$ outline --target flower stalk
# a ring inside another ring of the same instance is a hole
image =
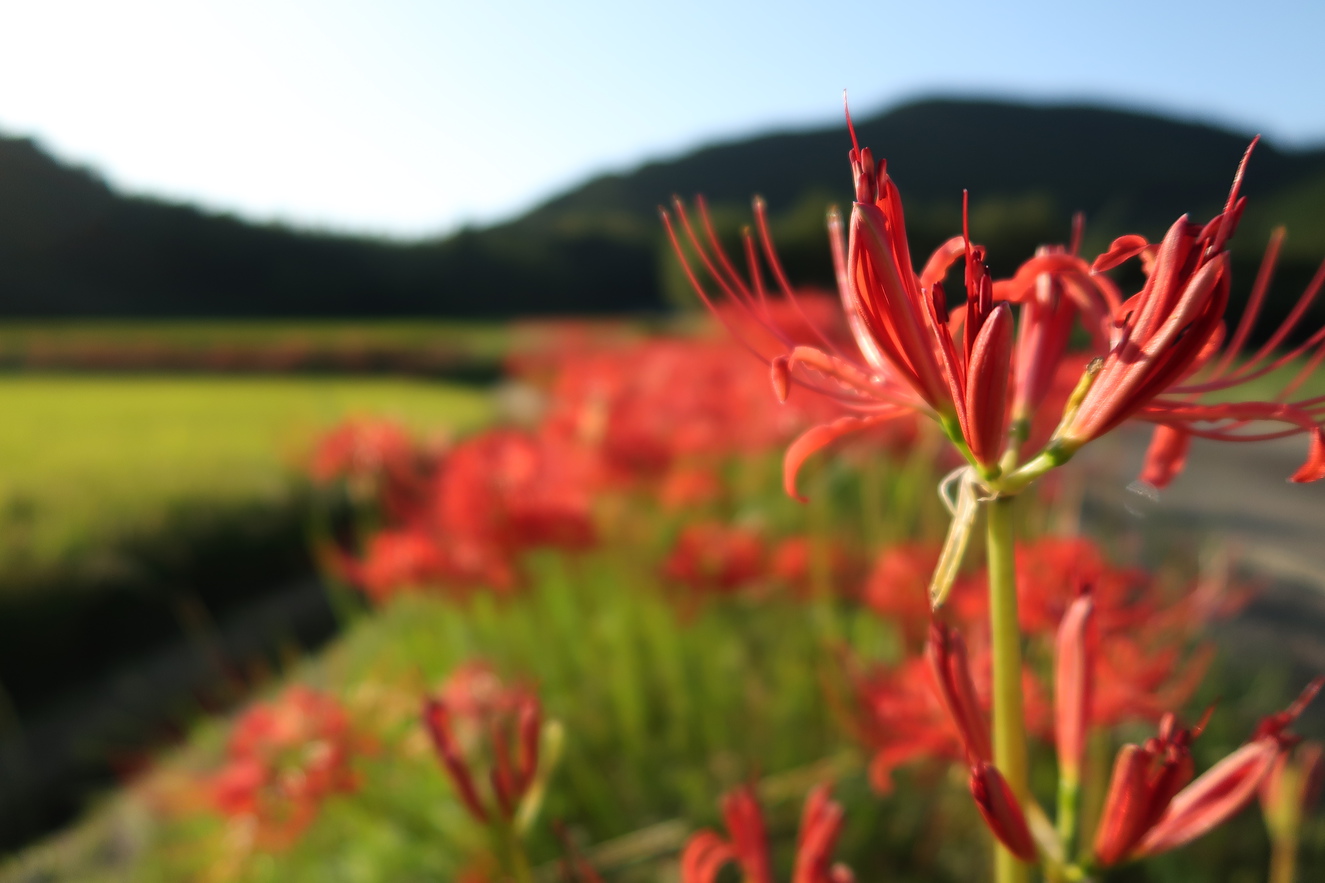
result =
[[[993,748],[995,764],[1001,772],[1018,803],[1025,804],[1029,792],[1027,748],[1021,679],[1022,665],[1021,636],[1018,620],[1012,497],[997,497],[986,505],[992,663],[993,667]],[[1022,883],[1029,880],[1029,867],[1001,844],[995,855],[996,883]]]

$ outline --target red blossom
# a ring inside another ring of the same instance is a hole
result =
[[[542,725],[542,708],[537,696],[525,688],[505,686],[485,663],[470,663],[457,669],[438,694],[425,699],[422,720],[445,772],[451,780],[463,805],[478,822],[488,825],[494,818],[513,819],[534,781],[539,761],[539,742]]]
[[[1211,655],[1208,646],[1191,650],[1216,606],[1206,596],[1212,589],[1204,584],[1186,595],[1174,595],[1142,570],[1112,567],[1090,541],[1045,537],[1023,544],[1017,551],[1021,628],[1032,647],[1028,658],[1058,661],[1052,714],[1043,683],[1048,683],[1049,667],[1023,669],[1022,684],[1028,733],[1055,741],[1064,771],[1080,764],[1086,732],[1095,727],[1110,727],[1129,720],[1158,720],[1167,709],[1185,704],[1198,685]],[[847,671],[856,704],[850,723],[858,740],[871,751],[871,781],[880,792],[890,790],[893,769],[920,760],[966,761],[989,758],[986,718],[990,707],[990,663],[985,575],[979,570],[959,580],[947,609],[961,629],[931,621],[925,589],[933,550],[917,545],[886,551],[865,594],[866,603],[907,630],[922,629],[931,636],[926,656],[910,655],[897,665],[862,667],[849,660]]]
[[[987,728],[982,740],[978,721],[985,720],[991,706],[991,658],[986,644],[976,648],[965,666],[953,649],[961,641],[949,627],[938,625],[935,629],[948,636],[928,655],[908,657],[895,667],[876,665],[864,668],[848,658],[847,672],[853,692],[854,713],[848,722],[856,737],[872,754],[869,771],[872,786],[880,793],[891,792],[893,770],[920,760],[968,763],[989,757]],[[1050,723],[1045,693],[1029,669],[1023,670],[1022,686],[1029,731],[1046,735]],[[940,676],[950,682],[940,684]],[[958,711],[951,711],[954,702]]]
[[[790,587],[799,599],[812,598],[822,582],[822,589],[837,597],[854,597],[858,594],[859,566],[857,558],[844,546],[826,539],[820,540],[807,536],[792,536],[779,541],[773,548],[768,567],[769,573],[776,580]]]
[[[291,687],[272,701],[253,705],[235,723],[226,747],[226,765],[210,779],[215,808],[227,816],[254,820],[258,843],[269,848],[281,848],[293,842],[314,819],[323,801],[334,794],[354,791],[360,782],[352,766],[355,756],[372,748],[372,743],[354,730],[343,707],[333,697],[299,685]]]
[[[660,501],[667,510],[676,511],[702,505],[720,497],[723,491],[723,484],[715,469],[698,466],[671,468],[662,480],[658,495]]]
[[[876,560],[864,587],[862,601],[875,613],[892,622],[901,630],[906,645],[910,648],[919,648],[927,637],[931,613],[931,606],[928,589],[931,576],[939,558],[939,546],[928,543],[913,542],[892,544],[885,548]]]
[[[334,549],[328,557],[334,567],[380,602],[402,588],[439,586],[458,593],[478,588],[510,591],[520,583],[519,555],[526,549],[549,546],[573,550],[587,549],[598,539],[592,511],[595,492],[600,485],[597,464],[587,451],[560,438],[499,428],[476,435],[456,445],[433,470],[414,508],[387,518],[387,524],[368,538],[361,558]]]
[[[962,740],[968,760],[972,763],[993,760],[988,728],[972,678],[964,641],[955,629],[935,621],[931,627],[927,656],[942,701]]]
[[[988,761],[980,761],[971,767],[969,786],[982,817],[995,837],[1011,852],[1023,861],[1030,862],[1036,858],[1036,848],[1023,812],[1014,794],[1002,774]]]
[[[841,412],[830,403],[809,401],[783,409],[768,395],[767,376],[751,362],[744,348],[726,337],[658,338],[626,346],[606,347],[562,354],[556,363],[544,433],[577,442],[596,452],[610,476],[622,481],[657,478],[678,463],[709,462],[728,455],[758,453],[785,442],[811,422],[822,421]]]
[[[1289,708],[1262,721],[1251,740],[1193,781],[1189,746],[1204,724],[1187,731],[1177,727],[1171,715],[1161,723],[1159,735],[1142,746],[1126,745],[1117,757],[1095,844],[1095,861],[1107,867],[1129,859],[1162,853],[1192,841],[1236,815],[1255,799],[1265,778],[1283,754],[1299,740],[1287,730],[1325,684],[1325,677],[1313,681]]]
[[[725,840],[717,833],[708,829],[695,833],[686,844],[681,857],[681,883],[716,883],[719,873],[726,864],[737,863],[747,883],[774,883],[767,833],[762,812],[751,787],[741,787],[730,792],[722,799],[722,810],[730,840]],[[809,793],[803,810],[791,883],[852,883],[854,877],[843,864],[832,864],[832,853],[843,824],[843,814],[840,805],[831,800],[828,786],[820,786]]]
[[[1301,434],[1311,436],[1308,459],[1290,480],[1307,483],[1325,477],[1325,397],[1287,400],[1325,356],[1325,327],[1315,332],[1300,346],[1284,354],[1272,355],[1295,328],[1325,283],[1325,262],[1284,323],[1250,359],[1238,358],[1264,303],[1283,233],[1273,236],[1246,310],[1227,347],[1223,347],[1230,278],[1228,245],[1247,201],[1238,194],[1254,140],[1236,174],[1224,211],[1202,227],[1180,217],[1157,247],[1136,236],[1123,237],[1093,264],[1093,272],[1100,273],[1136,255],[1143,256],[1147,280],[1142,290],[1117,308],[1110,330],[1109,346],[1088,391],[1059,434],[1064,444],[1072,449],[1107,432],[1129,417],[1137,417],[1162,427],[1146,466],[1146,476],[1162,487],[1179,471],[1191,436],[1233,441],[1251,441]],[[1233,389],[1285,365],[1313,348],[1317,349],[1299,375],[1273,400],[1204,404],[1199,399],[1206,393]],[[1257,421],[1279,422],[1285,428],[1268,432],[1249,427]]]
[[[712,522],[688,524],[680,532],[662,568],[664,578],[683,585],[697,594],[729,594],[766,574],[767,550],[759,533],[751,529]]]
[[[1084,754],[1087,731],[1090,723],[1096,674],[1095,663],[1097,655],[1092,632],[1093,598],[1084,594],[1073,603],[1060,624],[1055,645],[1055,735],[1060,777],[1073,782],[1079,781],[1079,772]]]
[[[793,385],[804,386],[852,412],[810,429],[788,447],[784,463],[785,489],[795,497],[795,475],[806,458],[841,437],[915,412],[933,418],[993,488],[1014,492],[1130,417],[1162,426],[1144,475],[1159,487],[1181,471],[1190,437],[1251,441],[1300,434],[1311,436],[1308,459],[1291,480],[1312,481],[1325,477],[1325,395],[1292,400],[1293,393],[1325,357],[1325,327],[1287,354],[1271,355],[1294,331],[1325,284],[1324,263],[1283,325],[1249,360],[1238,358],[1263,303],[1282,235],[1275,234],[1242,321],[1221,353],[1230,280],[1227,244],[1246,204],[1238,193],[1246,161],[1239,168],[1224,211],[1204,227],[1180,218],[1158,247],[1137,236],[1124,236],[1091,265],[1079,256],[1079,220],[1070,247],[1044,246],[1012,278],[995,283],[986,272],[983,248],[972,244],[967,230],[943,244],[918,273],[911,260],[900,196],[883,163],[859,146],[848,116],[855,198],[847,238],[840,217],[830,217],[830,241],[851,345],[824,333],[808,344],[778,324],[760,267],[766,263],[786,304],[798,302],[770,240],[764,204],[754,203],[759,249],[747,233],[744,277],[726,256],[701,198],[696,226],[678,200],[676,222],[664,211],[663,220],[690,282],[703,301],[740,336],[750,339],[749,325],[762,326],[761,342],[780,341],[783,351],[770,358],[766,346],[749,347],[772,367],[774,391],[785,401]],[[1271,372],[1303,354],[1311,354],[1300,374],[1272,401],[1202,403],[1203,394],[1234,388]],[[1139,255],[1148,278],[1141,292],[1125,301],[1103,271]],[[957,259],[964,257],[966,304],[949,310],[943,280]],[[1092,338],[1089,368],[1066,350],[1077,319]],[[711,282],[706,286],[686,252],[692,251]],[[1284,428],[1266,431],[1255,426],[1260,421],[1279,422]],[[1011,306],[1021,307],[1015,332]],[[1021,453],[1040,452],[1020,465]]]

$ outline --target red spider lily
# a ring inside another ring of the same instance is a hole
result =
[[[1325,476],[1325,397],[1286,401],[1325,356],[1325,328],[1287,355],[1270,356],[1296,326],[1325,283],[1324,263],[1283,326],[1245,365],[1231,369],[1263,302],[1278,248],[1278,236],[1273,240],[1244,318],[1217,362],[1229,287],[1228,243],[1246,202],[1237,195],[1246,159],[1238,171],[1224,212],[1202,228],[1181,218],[1157,249],[1138,236],[1122,237],[1090,266],[1077,256],[1080,224],[1070,248],[1044,247],[1010,279],[994,284],[984,269],[984,253],[964,234],[941,245],[918,275],[911,263],[900,197],[885,169],[856,140],[848,118],[856,195],[846,242],[840,218],[830,218],[830,237],[843,305],[855,345],[853,354],[824,334],[816,347],[793,340],[773,323],[755,246],[747,234],[748,282],[740,276],[722,249],[701,199],[698,232],[678,200],[678,228],[664,211],[664,224],[696,292],[719,316],[737,310],[783,343],[783,353],[771,360],[775,389],[784,399],[793,381],[841,402],[855,413],[810,430],[788,448],[784,482],[793,496],[796,471],[809,455],[846,434],[916,411],[936,419],[987,481],[1011,493],[1071,456],[1082,445],[1134,416],[1161,426],[1144,475],[1161,486],[1181,469],[1190,436],[1249,441],[1305,433],[1312,437],[1308,459],[1292,480],[1313,481]],[[1046,396],[1074,366],[1066,350],[1073,322],[1079,316],[1094,339],[1100,358],[1082,375],[1057,431],[1036,460],[1006,477],[1034,429],[1045,426]],[[1274,401],[1202,404],[1198,397],[1260,377],[1315,347],[1307,367]],[[1140,253],[1149,278],[1141,293],[1124,302],[1102,272]],[[762,203],[755,201],[756,224],[763,255],[788,303],[796,300],[773,249]],[[941,281],[958,257],[965,257],[966,306],[949,313]],[[683,237],[722,294],[712,298],[687,260]],[[1023,308],[1015,342],[1009,303]],[[1252,423],[1273,420],[1288,428],[1259,432]],[[1004,455],[1010,421],[1011,445]]]
[[[681,883],[715,883],[722,868],[733,861],[737,864],[748,883],[774,883],[767,834],[762,812],[751,788],[742,786],[723,797],[722,808],[730,840],[725,840],[713,830],[702,830],[691,837],[683,851],[681,859]],[[803,811],[791,883],[850,883],[855,879],[850,870],[841,864],[831,864],[832,852],[843,825],[843,813],[840,805],[831,800],[829,786],[819,786],[808,795]]]
[[[943,704],[957,728],[969,761],[973,764],[978,761],[988,762],[992,760],[988,726],[983,714],[972,678],[964,641],[955,629],[935,621],[931,628],[927,655]]]
[[[969,786],[982,817],[993,834],[1011,852],[1023,861],[1030,862],[1035,859],[1037,851],[1024,814],[1011,788],[1002,775],[992,764],[986,761],[979,761],[971,766]]]
[[[1117,756],[1094,848],[1096,863],[1105,867],[1128,860],[1161,853],[1191,842],[1234,816],[1254,800],[1264,779],[1281,756],[1298,741],[1287,729],[1321,689],[1325,679],[1314,680],[1288,709],[1263,720],[1250,741],[1194,781],[1190,746],[1205,724],[1189,729],[1179,728],[1170,714],[1161,723],[1158,735],[1141,746],[1127,744]]]
[[[519,556],[526,549],[549,546],[573,550],[585,549],[597,541],[592,509],[594,491],[599,485],[597,464],[589,452],[558,438],[504,429],[482,433],[456,445],[423,486],[417,504],[406,512],[389,512],[386,526],[369,539],[362,560],[335,549],[328,556],[332,566],[380,602],[405,586],[444,586],[455,591],[484,587],[503,592],[520,583]]]
[[[1167,714],[1161,722],[1158,735],[1140,746],[1126,744],[1117,756],[1094,845],[1096,863],[1106,866],[1115,864],[1129,856],[1141,840],[1165,814],[1174,796],[1190,782],[1194,774],[1189,745],[1204,729],[1204,721],[1190,729],[1180,728],[1172,714]]]
[[[1089,278],[1089,267],[1077,257],[1046,250],[1028,272],[1027,285],[1004,285],[1001,299],[984,265],[984,251],[964,234],[941,245],[918,275],[911,262],[900,197],[883,164],[876,166],[870,150],[860,148],[848,115],[853,146],[850,155],[856,194],[847,237],[836,214],[830,216],[830,235],[840,294],[854,346],[845,347],[825,333],[812,346],[793,339],[775,324],[768,305],[778,302],[765,289],[754,245],[747,235],[748,282],[737,273],[715,235],[704,204],[699,202],[701,237],[678,200],[679,229],[726,300],[712,298],[688,262],[678,231],[665,211],[663,219],[695,291],[722,318],[740,311],[750,324],[757,323],[783,344],[782,353],[771,360],[774,386],[784,400],[793,381],[840,402],[855,413],[808,431],[787,450],[784,481],[793,496],[795,473],[808,456],[841,436],[915,412],[934,418],[986,476],[998,476],[1012,400],[1026,405],[1044,395],[1057,375],[1073,317],[1080,311],[1095,319],[1107,315],[1109,305]],[[769,237],[764,205],[756,200],[755,215],[762,252],[787,303],[796,304],[796,296],[781,267]],[[965,259],[966,306],[950,314],[941,280],[958,257]],[[1020,342],[1015,344],[1012,315],[1006,301],[1014,299],[1027,303]],[[739,336],[741,325],[727,322]]]
[[[782,409],[767,394],[767,378],[753,366],[741,347],[725,339],[661,339],[634,345],[566,354],[558,359],[544,431],[554,436],[573,440],[598,452],[610,474],[620,479],[654,478],[664,473],[677,462],[761,452],[782,443],[809,425],[841,414],[830,403],[810,401]]]
[[[970,770],[969,787],[982,817],[995,836],[1014,854],[1026,861],[1034,860],[1036,850],[1020,805],[1007,782],[993,764],[988,726],[972,678],[964,642],[956,629],[935,621],[931,628],[927,655],[942,702],[960,736]]]
[[[713,522],[686,525],[679,534],[662,568],[664,578],[684,585],[697,594],[729,594],[766,574],[767,549],[759,533],[750,529]]]
[[[347,421],[322,438],[315,449],[309,469],[314,480],[321,482],[344,480],[357,498],[378,500],[389,518],[408,518],[414,513],[424,493],[427,480],[437,463],[437,453],[416,445],[402,427],[383,420],[360,419]]]
[[[1023,631],[1045,636],[1054,636],[1067,612],[1087,588],[1093,600],[1093,618],[1101,634],[1129,633],[1155,618],[1165,601],[1153,577],[1142,569],[1111,566],[1096,542],[1084,537],[1043,537],[1019,544],[1015,553],[1018,581],[1019,620]]]
[[[960,761],[965,753],[959,732],[943,705],[932,669],[923,657],[911,657],[894,669],[879,666],[860,671],[853,663],[848,670],[853,690],[854,712],[848,723],[855,737],[872,752],[869,768],[870,785],[881,795],[893,791],[892,773],[898,768],[921,760]]]
[[[1189,650],[1215,606],[1207,602],[1205,585],[1189,595],[1171,597],[1144,571],[1111,567],[1090,541],[1045,537],[1018,548],[1021,629],[1032,646],[1030,658],[1058,660],[1053,715],[1036,669],[1026,668],[1022,681],[1028,730],[1039,737],[1054,737],[1065,771],[1079,764],[1085,735],[1093,727],[1109,727],[1128,720],[1158,720],[1167,709],[1185,703],[1198,685],[1211,655],[1208,648]],[[988,615],[984,572],[977,571],[959,581],[948,609],[961,624],[965,642],[952,626],[932,622],[925,594],[925,562],[934,560],[933,550],[914,546],[898,556],[882,555],[878,573],[896,575],[867,587],[866,603],[892,617],[900,616],[902,629],[923,629],[930,637],[925,658],[911,656],[895,668],[847,669],[855,700],[855,714],[848,720],[858,739],[872,751],[871,780],[877,790],[888,791],[893,769],[920,759],[967,761],[989,759],[986,718],[989,708]],[[1080,595],[1089,583],[1089,617]]]
[[[1091,626],[1095,676],[1089,715],[1089,726],[1110,726],[1133,719],[1156,720],[1169,708],[1181,706],[1197,688],[1212,651],[1203,645],[1191,650],[1205,623],[1228,608],[1213,596],[1227,594],[1212,582],[1204,582],[1187,594],[1174,596],[1143,570],[1110,566],[1095,544],[1083,538],[1045,537],[1020,545],[1016,551],[1020,627],[1033,641],[1054,642],[1071,606],[1088,586],[1092,601]],[[971,634],[982,634],[988,614],[983,572],[979,570],[956,584],[949,607]]]
[[[443,537],[454,537],[514,550],[538,546],[552,546],[571,549],[585,548],[593,543],[595,535],[591,515],[591,492],[595,485],[595,464],[583,451],[553,438],[511,430],[491,430],[455,446],[438,478],[429,515],[431,526]]]
[[[310,471],[313,478],[324,482],[336,479],[375,478],[380,475],[412,472],[418,460],[416,449],[405,429],[387,421],[363,419],[347,421],[322,438],[314,451]]]
[[[443,768],[455,787],[460,800],[473,817],[482,824],[491,824],[496,818],[511,822],[534,783],[539,761],[539,740],[542,727],[542,712],[538,697],[524,689],[505,687],[485,665],[473,664],[459,668],[438,695],[425,699],[422,718]],[[478,774],[480,770],[487,773],[486,785]]]
[[[721,497],[724,489],[723,482],[715,469],[698,466],[674,467],[668,471],[661,483],[658,493],[659,500],[665,509],[672,511],[699,506]]]
[[[403,587],[417,587],[448,580],[453,571],[444,551],[431,534],[414,527],[401,530],[384,530],[369,538],[365,552],[360,560],[335,551],[330,560],[331,565],[340,576],[359,587],[377,603],[383,603]]]
[[[931,611],[928,589],[931,576],[939,559],[939,546],[928,543],[915,542],[890,545],[877,558],[864,586],[862,600],[874,612],[898,627],[908,648],[917,648],[922,646],[928,633]]]
[[[1185,638],[1172,632],[1143,630],[1136,634],[1116,633],[1096,640],[1095,676],[1091,699],[1089,721],[1092,727],[1110,727],[1129,720],[1159,720],[1168,708],[1185,705],[1200,684],[1213,656],[1213,648],[1205,643],[1189,654],[1184,652]],[[1206,620],[1192,620],[1193,630]]]
[[[934,627],[942,636],[927,655],[909,657],[896,667],[874,666],[865,670],[848,657],[847,674],[853,690],[854,712],[846,722],[856,738],[873,752],[868,770],[872,787],[884,795],[892,790],[892,771],[920,760],[970,763],[990,758],[988,730],[980,726],[990,707],[990,658],[987,648],[979,647],[964,667],[959,660],[966,658],[964,643],[950,627],[939,624]],[[1023,676],[1023,690],[1027,720],[1031,731],[1042,735],[1048,731],[1048,707],[1041,687],[1028,669]],[[960,654],[952,651],[956,644],[963,646]]]
[[[820,541],[808,536],[796,536],[782,539],[773,549],[768,568],[770,575],[776,580],[791,588],[797,597],[804,599],[813,597],[817,591],[823,591],[838,597],[853,597],[858,594],[859,566],[857,558],[843,545],[827,540]]]
[[[1181,469],[1191,436],[1233,441],[1251,441],[1304,433],[1312,437],[1307,460],[1290,480],[1305,483],[1325,477],[1325,397],[1285,401],[1325,356],[1325,328],[1316,331],[1302,346],[1277,357],[1272,354],[1294,329],[1325,283],[1324,263],[1285,322],[1250,360],[1233,368],[1264,301],[1283,232],[1273,237],[1246,311],[1229,344],[1220,356],[1230,279],[1227,245],[1246,204],[1238,192],[1254,140],[1235,176],[1224,211],[1202,227],[1180,217],[1157,247],[1138,236],[1124,236],[1094,262],[1092,272],[1099,273],[1140,254],[1148,278],[1142,290],[1117,308],[1111,330],[1110,346],[1083,397],[1058,434],[1067,453],[1134,416],[1161,426],[1147,461],[1146,478],[1161,487]],[[1205,393],[1234,388],[1284,365],[1314,347],[1318,348],[1300,375],[1274,401],[1202,404],[1198,398]],[[1256,421],[1280,422],[1287,428],[1269,432],[1246,429]]]
[[[352,766],[355,755],[372,748],[372,743],[354,731],[343,708],[334,698],[302,686],[293,686],[271,702],[257,704],[245,712],[236,723],[228,741],[226,766],[209,781],[215,807],[229,817],[254,821],[258,843],[269,848],[281,848],[293,842],[314,819],[322,802],[334,794],[354,791],[360,782]]]
[[[1074,783],[1078,781],[1091,712],[1095,678],[1091,628],[1093,615],[1093,599],[1087,594],[1074,601],[1060,624],[1055,647],[1055,735],[1060,777]]]

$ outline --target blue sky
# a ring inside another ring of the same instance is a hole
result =
[[[1325,70],[1319,63],[1325,2],[1187,3],[947,3],[631,2],[490,3],[418,2],[118,0],[114,3],[43,0],[0,10],[0,132],[34,136],[60,157],[93,167],[122,189],[201,204],[258,219],[403,237],[435,234],[507,217],[597,172],[678,154],[699,145],[775,128],[796,128],[839,121],[842,88],[862,115],[915,96],[950,93],[1121,104],[1222,123],[1288,144],[1325,144]]]

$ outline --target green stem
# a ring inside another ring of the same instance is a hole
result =
[[[520,839],[511,823],[503,820],[497,822],[494,827],[503,861],[513,883],[534,883],[532,869]]]
[[[1299,843],[1296,830],[1292,832],[1272,837],[1272,851],[1268,879],[1269,883],[1296,883],[1296,862]]]
[[[1057,829],[1063,847],[1064,858],[1069,860],[1076,849],[1077,815],[1080,787],[1076,776],[1065,775],[1060,771],[1058,790]]]
[[[1092,727],[1088,737],[1080,800],[1078,804],[1078,819],[1076,838],[1078,847],[1076,853],[1065,853],[1069,861],[1075,857],[1079,862],[1089,862],[1093,839],[1097,829],[1107,788],[1111,765],[1112,743],[1107,730],[1101,727]]]
[[[999,496],[987,505],[987,540],[993,672],[993,743],[995,764],[1023,805],[1028,795],[1028,767],[1022,691],[1021,637],[1018,618],[1012,498]],[[996,883],[1024,883],[1029,880],[1029,867],[1000,845],[996,849]]]

